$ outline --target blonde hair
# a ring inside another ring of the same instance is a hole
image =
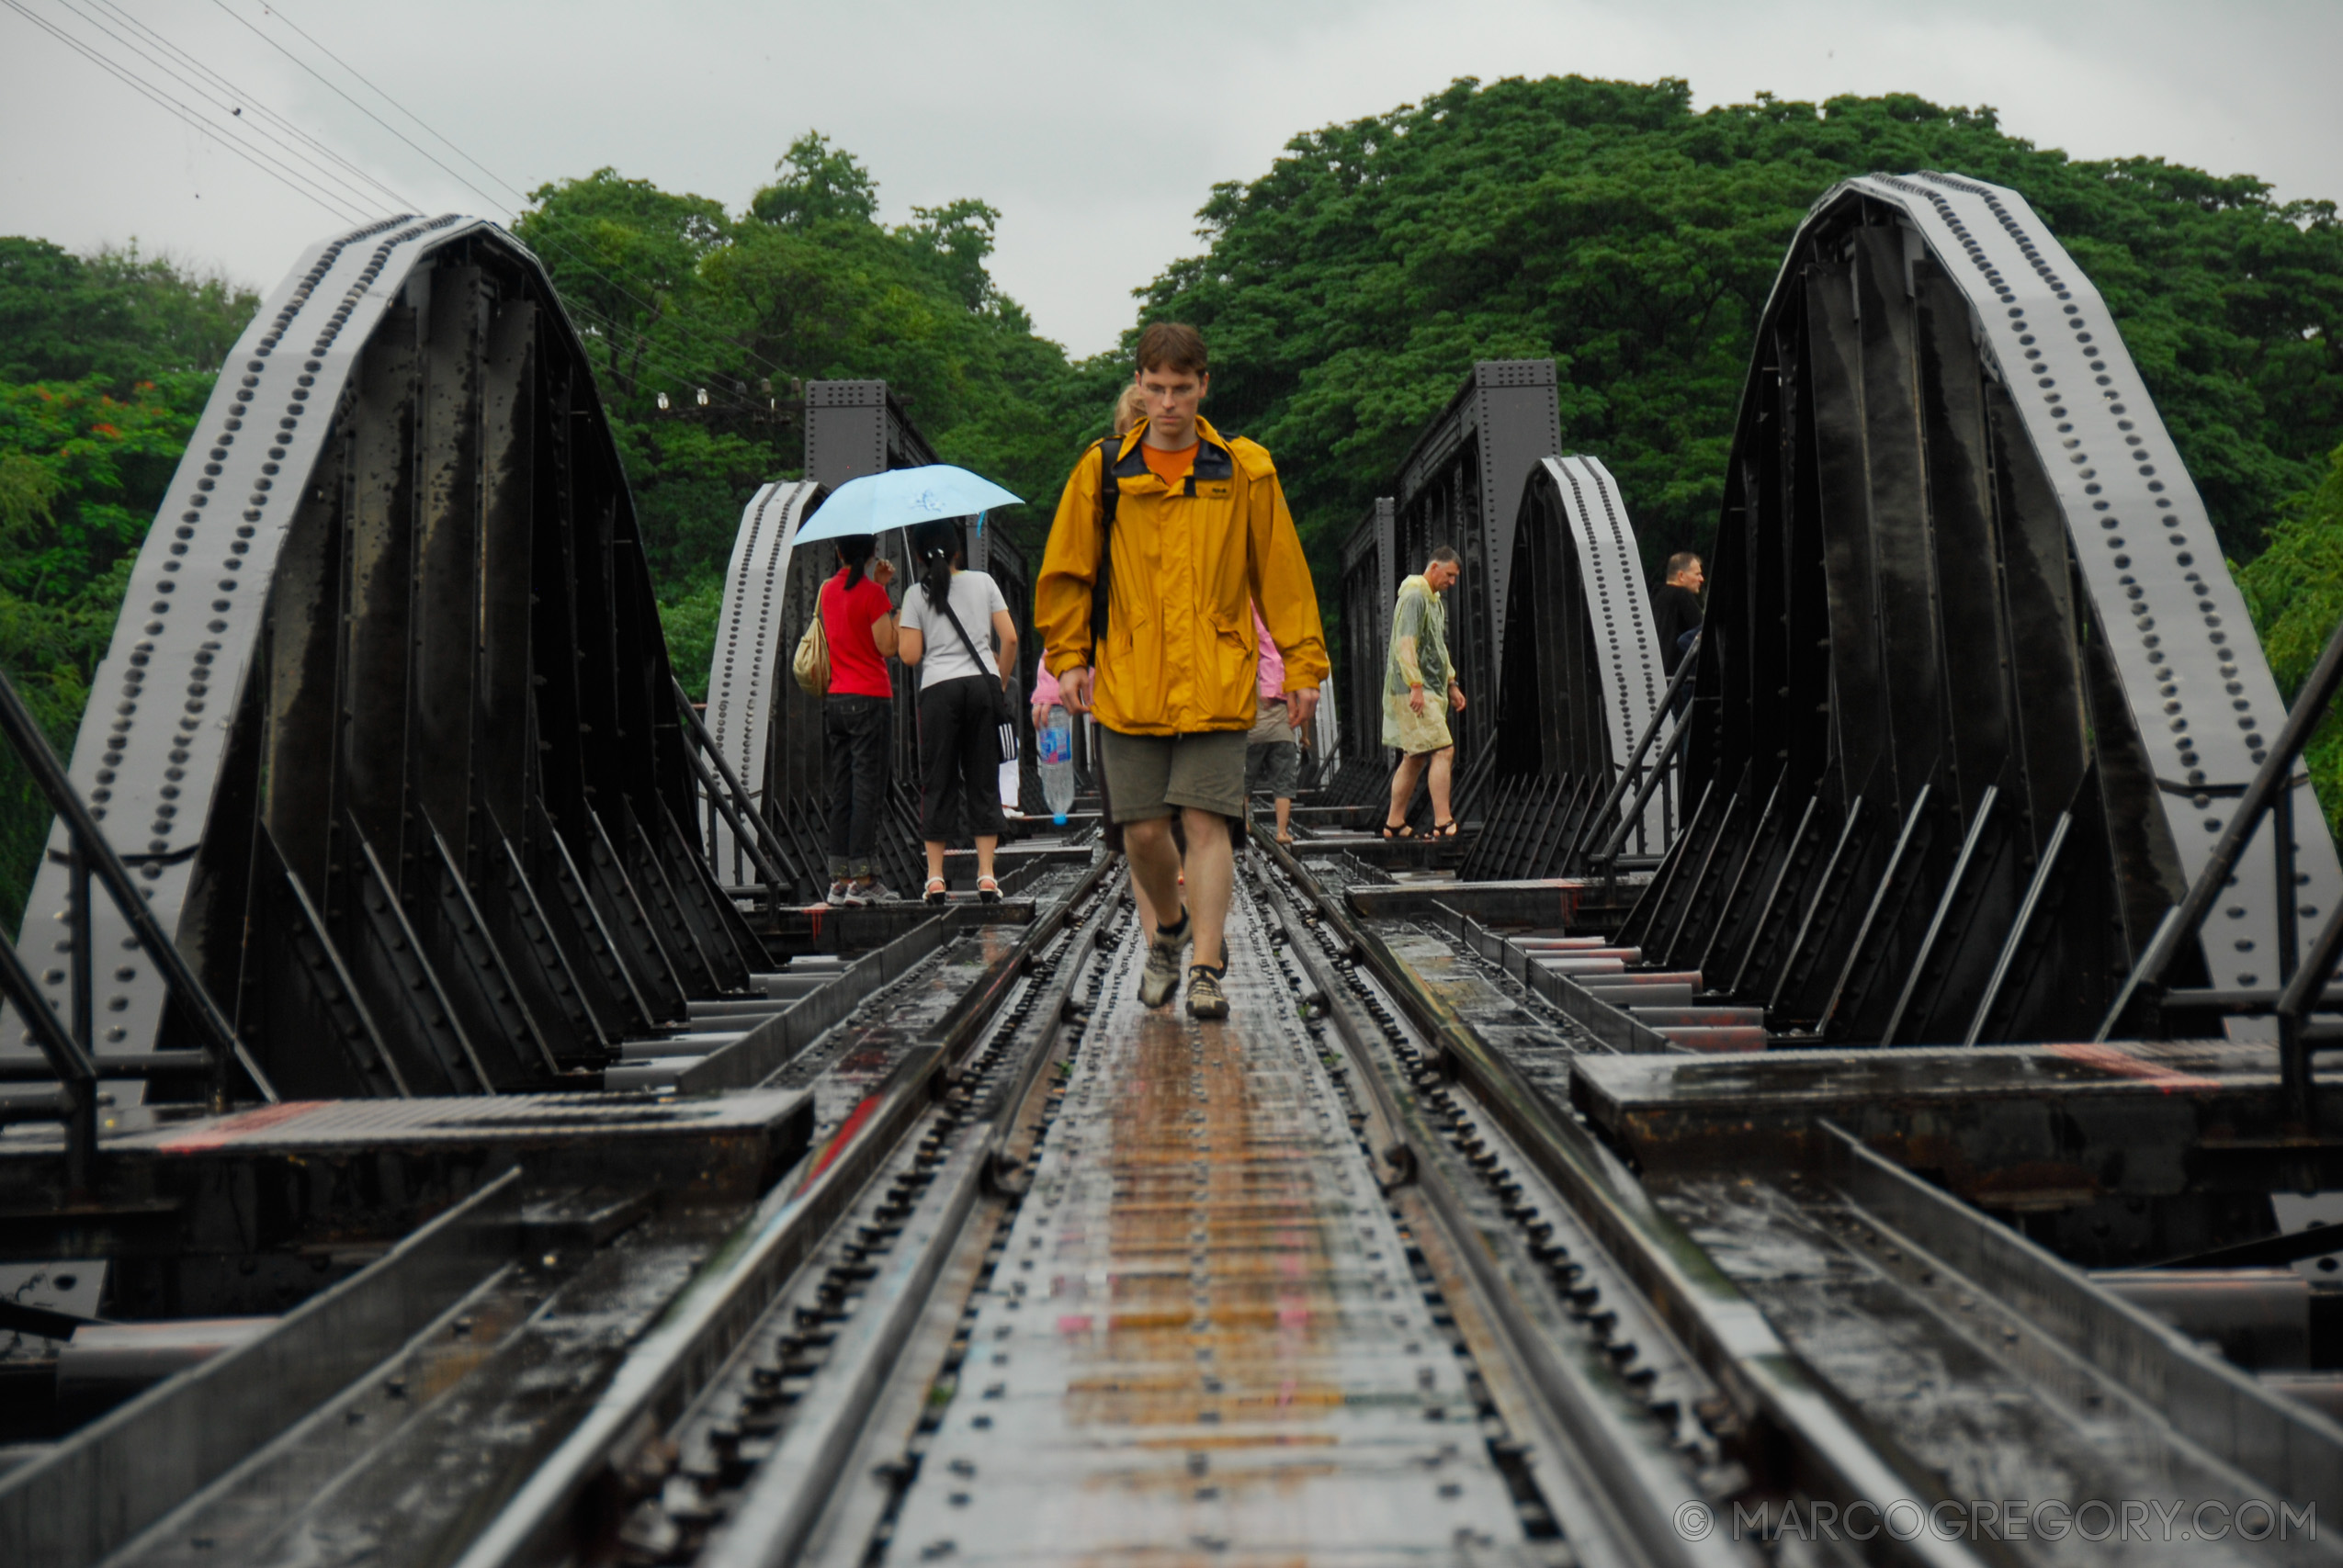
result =
[[[1143,394],[1136,381],[1125,386],[1115,400],[1112,419],[1112,434],[1118,437],[1126,434],[1143,416]]]

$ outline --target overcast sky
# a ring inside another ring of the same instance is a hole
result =
[[[279,113],[425,210],[462,209],[508,220],[519,189],[605,166],[741,208],[796,135],[818,127],[863,160],[879,182],[885,217],[971,195],[1002,211],[995,278],[1076,355],[1105,348],[1131,319],[1130,291],[1197,244],[1193,216],[1217,181],[1257,177],[1296,131],[1388,110],[1464,76],[1686,77],[1699,104],[1908,90],[1941,103],[1995,106],[2008,131],[2085,158],[2142,153],[2271,180],[2284,197],[2343,197],[2343,100],[2333,73],[2343,51],[2343,6],[2329,0],[1961,3],[1556,0],[1286,0],[1137,6],[1034,0],[645,4],[643,0],[290,0],[272,12],[257,0],[0,0],[0,231],[39,234],[77,250],[131,239],[265,288],[285,273],[304,243],[345,224],[38,28],[32,17],[72,33],[208,116],[223,114],[95,28],[96,20],[168,59],[139,22],[238,88],[209,88],[221,101]],[[367,92],[285,25],[289,19],[495,175],[484,176]],[[476,193],[367,118],[271,42],[289,51],[486,190]]]

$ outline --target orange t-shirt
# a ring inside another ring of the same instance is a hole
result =
[[[1184,448],[1176,450],[1160,449],[1149,445],[1143,440],[1138,447],[1148,467],[1172,490],[1178,491],[1192,468],[1200,443],[1192,443]]]

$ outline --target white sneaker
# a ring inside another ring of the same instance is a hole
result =
[[[829,888],[825,902],[832,907],[843,907],[852,901],[850,883],[843,878],[832,882]]]
[[[1193,919],[1184,909],[1175,935],[1160,927],[1150,943],[1142,970],[1138,995],[1143,1005],[1151,1009],[1165,1006],[1176,989],[1180,981],[1182,954],[1194,941]]]

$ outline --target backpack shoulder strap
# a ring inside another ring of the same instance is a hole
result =
[[[1102,462],[1099,502],[1100,524],[1100,549],[1093,582],[1091,625],[1093,665],[1097,662],[1107,632],[1110,596],[1112,535],[1119,501],[1119,483],[1113,473],[1120,449],[1119,438],[1110,435],[1098,443]]]
[[[1117,512],[1119,499],[1119,483],[1115,479],[1114,469],[1119,455],[1120,438],[1110,435],[1098,443],[1102,457],[1101,489],[1099,500],[1102,533],[1110,532]]]

